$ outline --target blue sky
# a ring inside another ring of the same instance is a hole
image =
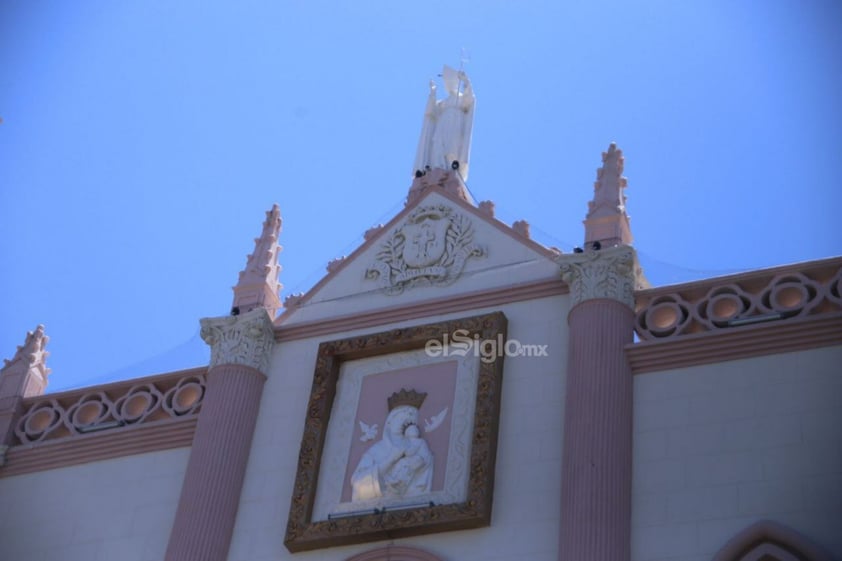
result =
[[[321,277],[329,260],[348,253],[362,241],[362,232],[398,212],[408,188],[429,80],[447,63],[458,67],[462,48],[470,54],[466,67],[477,96],[469,187],[478,200],[492,199],[503,221],[529,220],[535,239],[568,251],[582,241],[582,221],[602,152],[614,140],[624,150],[632,231],[648,277],[655,285],[842,254],[838,215],[842,199],[836,179],[842,132],[842,9],[835,1],[537,2],[241,2],[38,3],[10,0],[0,5],[0,250],[4,310],[0,334],[0,356],[10,358],[28,330],[43,322],[50,337],[50,391],[163,371],[208,360],[198,336],[198,318],[227,314],[234,284],[268,208],[277,201],[283,213],[282,294],[305,291]]]

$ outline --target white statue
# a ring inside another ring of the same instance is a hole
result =
[[[475,100],[470,81],[463,71],[444,66],[442,77],[449,97],[437,101],[435,84],[430,81],[430,92],[424,116],[424,122],[416,156],[414,171],[424,173],[428,168],[457,169],[463,180],[467,180],[471,133]]]
[[[418,424],[419,416],[418,408],[426,395],[403,390],[389,398],[390,411],[385,422],[382,439],[374,444],[364,453],[351,477],[352,502],[383,498],[387,499],[417,496],[430,493],[433,475],[433,456],[426,441],[421,436]]]

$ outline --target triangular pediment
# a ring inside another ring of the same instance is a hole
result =
[[[367,233],[365,242],[346,258],[331,263],[328,274],[304,295],[287,299],[284,312],[276,321],[276,325],[286,326],[390,308],[449,298],[463,294],[497,290],[510,286],[558,278],[558,266],[554,261],[557,252],[536,243],[523,234],[495,219],[490,211],[482,210],[441,188],[432,187],[416,198],[382,228]]]

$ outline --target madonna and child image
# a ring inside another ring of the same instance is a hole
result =
[[[380,498],[388,501],[427,495],[432,491],[435,459],[425,436],[440,426],[448,412],[446,408],[429,420],[425,420],[423,434],[419,422],[419,410],[428,394],[411,389],[402,389],[388,397],[388,414],[383,426],[382,438],[377,440],[377,426],[360,421],[361,436],[360,441],[376,440],[362,455],[350,478],[352,502],[375,501]]]

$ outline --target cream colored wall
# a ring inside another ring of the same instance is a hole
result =
[[[556,557],[559,524],[564,371],[566,356],[568,297],[556,296],[537,300],[414,320],[399,326],[414,325],[502,310],[508,318],[508,336],[524,343],[549,345],[549,357],[528,357],[506,358],[504,374],[492,528],[436,534],[400,540],[394,542],[426,549],[448,560],[472,561],[547,560]],[[306,407],[310,391],[318,344],[323,341],[399,327],[394,324],[370,329],[281,343],[275,347],[270,375],[265,387],[229,557],[229,561],[262,561],[286,559],[342,560],[357,552],[383,546],[385,541],[290,555],[283,543]]]
[[[637,561],[659,560],[690,561],[709,560],[728,539],[757,520],[770,519],[788,525],[842,559],[842,346],[773,355],[635,376],[632,560]]]
[[[174,450],[141,454],[0,479],[0,560],[23,561],[161,561],[167,545],[189,453],[188,447]]]

